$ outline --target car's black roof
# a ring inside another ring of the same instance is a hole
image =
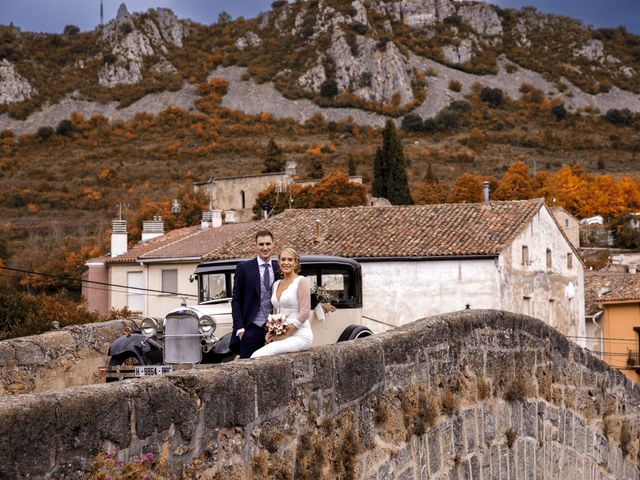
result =
[[[349,266],[354,269],[360,269],[360,264],[356,261],[349,258],[334,256],[310,255],[303,255],[301,258],[301,265],[317,265],[321,264],[338,265],[344,265]],[[250,258],[243,258],[241,259],[230,259],[210,261],[203,262],[198,265],[195,271],[196,274],[219,270],[225,270],[229,267],[234,267],[239,263],[246,260],[250,260]]]

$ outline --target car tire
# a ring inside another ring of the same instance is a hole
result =
[[[353,340],[366,337],[373,335],[373,332],[369,328],[362,325],[351,325],[345,329],[339,337],[338,342]]]
[[[130,352],[125,353],[111,357],[108,364],[110,366],[120,366],[124,365],[131,366],[140,365],[142,364],[138,357],[134,354]],[[108,383],[118,381],[121,379],[119,378],[107,378],[106,381]]]

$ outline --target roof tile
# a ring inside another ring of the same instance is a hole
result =
[[[259,230],[267,229],[273,233],[277,244],[281,246],[290,245],[303,254],[333,255],[358,258],[498,255],[545,203],[542,199],[469,204],[450,204],[403,206],[332,208],[328,209],[292,209],[256,224],[234,239],[206,254],[205,259],[241,258],[255,255],[254,235]]]

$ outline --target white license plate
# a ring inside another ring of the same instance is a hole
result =
[[[163,366],[158,365],[154,366],[135,366],[135,376],[138,377],[152,376],[164,374],[172,372],[172,366]]]

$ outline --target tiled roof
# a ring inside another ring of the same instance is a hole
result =
[[[274,234],[276,244],[280,246],[289,245],[295,248],[302,254],[334,255],[354,258],[459,256],[498,255],[544,205],[541,199],[482,204],[450,204],[407,206],[363,207],[320,209],[293,209],[258,223],[237,238],[212,251],[204,258],[208,259],[229,258],[241,258],[255,255],[255,232],[266,228]]]
[[[608,303],[615,303],[635,301],[640,301],[640,274],[623,273],[617,272],[587,271],[585,274],[585,313],[587,316],[595,314],[601,309],[599,304]]]
[[[145,260],[150,260],[192,258],[200,258],[218,246],[240,234],[252,226],[255,222],[224,224],[220,227],[201,230],[199,226],[187,227],[170,231],[166,234],[143,243],[138,244],[123,254],[106,261],[110,264],[137,262]]]

